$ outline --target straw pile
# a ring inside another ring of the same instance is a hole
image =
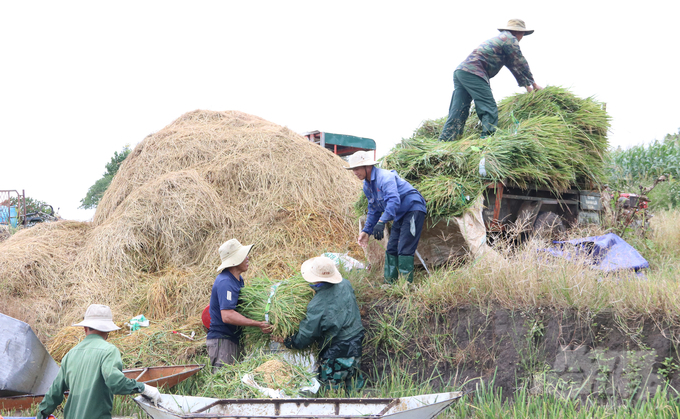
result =
[[[25,308],[14,317],[28,321],[42,338],[64,339],[66,346],[51,342],[62,351],[72,346],[74,339],[67,333],[56,335],[60,328],[81,320],[86,307],[93,302],[112,306],[116,322],[142,313],[152,321],[153,328],[158,327],[157,343],[164,352],[167,331],[198,317],[207,304],[219,261],[217,249],[222,242],[234,237],[245,244],[255,244],[247,278],[266,272],[271,277],[285,278],[296,272],[303,261],[326,251],[360,251],[354,245],[356,231],[350,205],[361,191],[359,181],[342,167],[347,165],[338,157],[289,130],[254,116],[235,111],[225,112],[192,111],[139,143],[122,165],[98,207],[92,223],[57,222],[35,227],[16,234],[0,244],[0,289],[15,297],[2,304]],[[163,359],[163,354],[151,359]]]
[[[428,203],[429,216],[433,218],[459,216],[471,205],[490,182],[514,183],[525,189],[532,185],[550,188],[556,195],[571,187],[597,185],[604,172],[604,155],[608,146],[606,134],[609,126],[609,119],[602,105],[590,98],[581,100],[564,88],[550,87],[537,92],[514,95],[499,102],[499,125],[496,134],[485,139],[480,138],[481,131],[477,118],[473,115],[469,118],[464,139],[451,142],[439,142],[437,138],[446,119],[427,121],[416,131],[413,137],[404,140],[383,160],[382,167],[395,170],[419,190]]]
[[[265,346],[270,341],[270,337],[289,337],[298,331],[300,321],[306,317],[306,308],[313,296],[313,292],[309,284],[299,274],[282,281],[278,281],[267,277],[256,278],[250,282],[249,286],[244,288],[240,295],[238,311],[249,318],[260,321],[265,321],[265,314],[268,314],[268,320],[273,328],[271,336],[263,334],[259,328],[249,327],[244,328],[244,342],[247,347],[252,348]]]

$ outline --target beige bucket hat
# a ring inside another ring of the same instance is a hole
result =
[[[348,161],[350,166],[345,168],[348,170],[353,169],[357,167],[367,166],[371,166],[377,164],[373,157],[371,153],[367,151],[357,151],[349,157]]]
[[[236,239],[231,239],[219,246],[219,253],[222,263],[217,269],[217,272],[220,272],[226,268],[236,266],[242,263],[248,255],[253,246],[253,245],[244,246]]]
[[[103,332],[110,332],[121,329],[113,323],[113,317],[111,309],[108,306],[99,304],[92,304],[87,309],[83,321],[71,326],[83,326]]]
[[[306,281],[311,283],[320,282],[326,282],[334,284],[339,284],[342,280],[342,276],[336,268],[335,263],[328,257],[321,256],[310,259],[304,262],[301,267],[301,274]]]
[[[530,35],[535,31],[527,29],[524,21],[520,19],[510,19],[508,22],[506,27],[498,28],[499,31],[515,31],[524,32],[525,35]]]

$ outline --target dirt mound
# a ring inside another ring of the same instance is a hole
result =
[[[98,207],[92,225],[78,223],[73,234],[66,237],[56,226],[65,226],[64,222],[35,227],[0,244],[0,285],[7,287],[30,308],[36,303],[29,297],[50,292],[54,312],[49,320],[39,312],[36,319],[58,327],[80,319],[89,303],[110,304],[117,321],[144,312],[185,319],[198,315],[207,303],[219,260],[217,249],[221,243],[235,236],[244,244],[255,243],[248,277],[265,271],[269,276],[288,275],[298,270],[302,261],[326,251],[348,251],[354,244],[356,232],[351,207],[362,188],[340,158],[288,129],[254,116],[239,112],[192,111],[139,143],[124,162]],[[31,242],[22,241],[20,237],[31,237]],[[69,285],[56,287],[53,282]],[[45,333],[55,334],[53,327]]]

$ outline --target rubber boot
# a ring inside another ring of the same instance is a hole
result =
[[[398,270],[399,276],[406,278],[409,283],[413,282],[414,258],[414,256],[398,255]]]
[[[398,278],[398,259],[397,255],[392,255],[386,252],[385,256],[384,271],[385,282],[389,284],[394,283]]]

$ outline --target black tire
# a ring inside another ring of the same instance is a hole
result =
[[[534,234],[547,238],[551,238],[556,237],[566,232],[566,228],[561,217],[555,213],[550,211],[539,213],[534,223]]]

